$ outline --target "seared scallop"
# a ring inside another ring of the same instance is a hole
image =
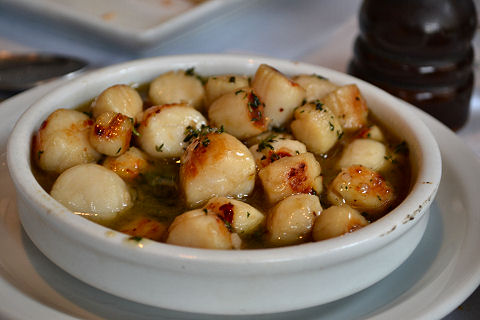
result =
[[[332,91],[337,90],[338,86],[327,79],[321,76],[313,74],[303,74],[294,77],[293,80],[305,89],[306,93],[306,98],[305,96],[307,102],[314,101],[322,98]]]
[[[363,127],[367,124],[368,108],[365,100],[361,94],[358,88],[355,84],[352,84],[341,87],[325,96],[322,101],[337,117],[344,131],[352,132]]]
[[[265,104],[265,112],[267,117],[271,120],[270,125],[278,127],[286,124],[293,116],[293,112],[295,108],[301,105],[305,97],[305,90],[299,85],[274,68],[265,64],[261,64],[258,68],[253,79],[252,84],[253,88],[260,98]]]
[[[287,139],[280,137],[276,134],[272,134],[268,136],[258,144],[253,145],[248,149],[251,151],[257,165],[257,168],[260,169],[279,159],[284,157],[288,157],[308,152],[307,151],[306,146],[302,142],[295,140]]]
[[[322,190],[322,185],[321,168],[319,164],[312,153],[304,153],[298,155],[282,158],[270,164],[259,171],[259,177],[269,202],[273,204],[291,195],[302,193],[320,193]]]
[[[314,224],[312,233],[314,241],[319,241],[339,236],[344,234],[349,233],[368,225],[368,221],[356,210],[347,205],[343,205],[339,206],[332,206],[322,211],[320,215],[316,217]]]
[[[340,159],[337,164],[337,168],[346,168],[355,165],[361,165],[376,171],[380,170],[387,164],[386,155],[386,148],[384,144],[375,140],[369,139],[355,139],[345,147]]]
[[[103,161],[103,166],[115,172],[122,178],[128,181],[134,179],[147,170],[149,166],[147,157],[141,150],[137,148],[132,146],[126,152],[119,156],[115,157],[108,157]]]
[[[140,112],[142,111],[143,103],[139,93],[133,88],[127,85],[119,84],[110,87],[106,89],[96,98],[92,104],[92,113],[95,118],[105,112],[111,112],[120,113],[128,117],[133,118]]]
[[[133,237],[142,238],[146,238],[157,241],[161,241],[165,235],[168,227],[167,223],[159,221],[149,217],[143,216],[139,216],[121,225],[118,229],[120,232],[125,233]]]
[[[82,112],[66,109],[58,109],[51,114],[42,124],[34,139],[33,150],[34,159],[39,167],[43,170],[50,172],[60,173],[67,169],[76,165],[98,161],[101,156],[91,145],[89,141],[89,133],[93,125],[94,121]]]
[[[150,156],[154,158],[163,158],[180,157],[189,143],[185,141],[185,133],[187,128],[200,129],[202,125],[206,125],[206,120],[202,114],[198,111],[186,104],[181,104],[170,104],[150,107],[143,113],[143,117],[138,128],[139,135],[137,139],[139,146]]]
[[[218,98],[209,106],[208,117],[213,126],[219,127],[223,127],[225,131],[240,139],[246,139],[257,135],[267,130],[268,124],[268,120],[265,115],[264,106],[262,102],[252,89],[248,88],[243,88],[225,94]]]
[[[215,196],[228,196],[240,198],[246,196],[252,192],[255,182],[255,175],[256,171],[254,159],[247,147],[237,139],[227,133],[211,132],[195,139],[188,147],[181,159],[180,176],[180,184],[186,199],[187,204],[192,207],[203,203]]]
[[[291,130],[295,137],[306,145],[308,150],[316,154],[322,154],[326,153],[340,140],[343,135],[343,130],[337,118],[329,108],[319,101],[318,100],[304,105],[296,109],[294,113],[295,118],[291,123]]]
[[[311,231],[316,217],[323,211],[318,196],[307,194],[296,194],[288,197],[280,201],[270,210],[267,221],[268,240],[270,244],[277,246],[297,244],[311,240]]]
[[[110,156],[117,156],[126,152],[129,148],[133,129],[133,121],[128,117],[120,113],[110,112],[106,112],[101,114],[95,119],[95,123],[90,131],[89,140],[92,146],[100,153]]]
[[[218,98],[223,95],[227,93],[232,92],[244,87],[248,87],[249,83],[248,78],[245,76],[230,74],[224,75],[212,76],[208,77],[205,86],[206,101],[206,105],[209,106]]]
[[[250,234],[259,228],[259,227],[263,222],[265,218],[261,212],[252,206],[244,202],[237,200],[224,197],[214,197],[207,202],[205,208],[221,217],[231,229],[231,231],[241,235],[246,235]]]
[[[336,205],[346,204],[361,212],[365,212],[374,218],[384,213],[389,209],[395,198],[394,190],[388,182],[378,173],[366,167],[359,165],[354,165],[344,169],[337,175],[328,188],[328,200],[332,203]]]
[[[118,175],[104,167],[97,164],[82,164],[73,167],[63,172],[56,180],[50,193],[52,197],[74,212],[95,221],[109,221],[116,217],[118,213],[129,208],[133,205],[133,201],[127,185]]]
[[[174,104],[181,103],[186,103],[197,109],[201,109],[204,105],[205,93],[202,82],[197,78],[192,69],[180,70],[167,72],[159,76],[150,83],[149,94],[150,99],[154,105]]]
[[[218,215],[211,213],[206,209],[196,209],[184,213],[176,217],[168,229],[166,240],[166,243],[183,246],[212,249],[233,249],[232,235],[225,223]]]

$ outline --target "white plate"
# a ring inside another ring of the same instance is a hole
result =
[[[438,139],[443,158],[443,178],[436,200],[431,209],[431,217],[424,237],[410,258],[387,278],[360,293],[326,305],[288,313],[260,316],[259,319],[398,319],[440,318],[453,310],[473,292],[480,282],[480,256],[477,251],[480,240],[480,198],[477,193],[480,188],[480,162],[458,137],[437,121],[419,111],[420,115]],[[22,230],[17,214],[14,200],[15,194],[5,163],[5,142],[16,119],[32,102],[59,83],[55,82],[29,91],[0,104],[0,308],[0,318],[15,319],[157,319],[222,319],[222,317],[188,314],[155,308],[132,302],[110,295],[80,282],[57,267],[39,252]]]
[[[103,37],[105,39],[136,49],[153,46],[173,36],[177,36],[191,28],[194,28],[232,10],[240,4],[241,0],[206,0],[202,1],[190,0],[62,0],[0,0],[10,6],[18,8],[55,22],[66,23]]]

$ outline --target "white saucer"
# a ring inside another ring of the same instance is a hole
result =
[[[293,312],[259,316],[259,319],[415,319],[423,318],[438,319],[448,314],[460,304],[476,289],[480,282],[480,255],[477,250],[480,243],[480,161],[468,147],[450,130],[426,114],[417,112],[438,139],[443,159],[443,176],[439,191],[431,210],[431,217],[424,237],[418,247],[407,261],[389,276],[375,285],[357,294],[326,305]],[[54,82],[26,92],[0,104],[0,318],[17,319],[224,319],[220,317],[182,313],[147,306],[118,298],[91,287],[72,277],[57,267],[39,252],[23,231],[17,215],[15,203],[15,192],[9,177],[5,162],[6,139],[16,119],[36,99],[60,83]]]

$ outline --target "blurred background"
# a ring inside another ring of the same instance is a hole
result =
[[[0,56],[12,53],[54,53],[80,58],[86,61],[88,70],[134,59],[174,54],[223,53],[261,55],[311,63],[346,72],[353,53],[353,43],[359,33],[358,14],[362,2],[358,0],[243,0],[215,0],[205,1],[183,0],[36,0],[0,0]],[[480,158],[480,37],[477,32],[472,40],[475,49],[474,62],[475,81],[470,106],[470,117],[464,126],[456,132]],[[472,297],[445,319],[480,319],[480,294],[478,289]],[[2,93],[0,99],[8,99],[12,93]],[[474,0],[476,7],[480,9],[480,0]]]

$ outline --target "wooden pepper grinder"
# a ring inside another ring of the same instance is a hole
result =
[[[477,16],[473,0],[364,0],[359,13],[360,34],[354,43],[354,56],[349,66],[349,73],[367,81],[420,108],[432,115],[454,130],[461,128],[468,119],[473,82],[473,65],[474,57],[472,41],[477,25]]]

